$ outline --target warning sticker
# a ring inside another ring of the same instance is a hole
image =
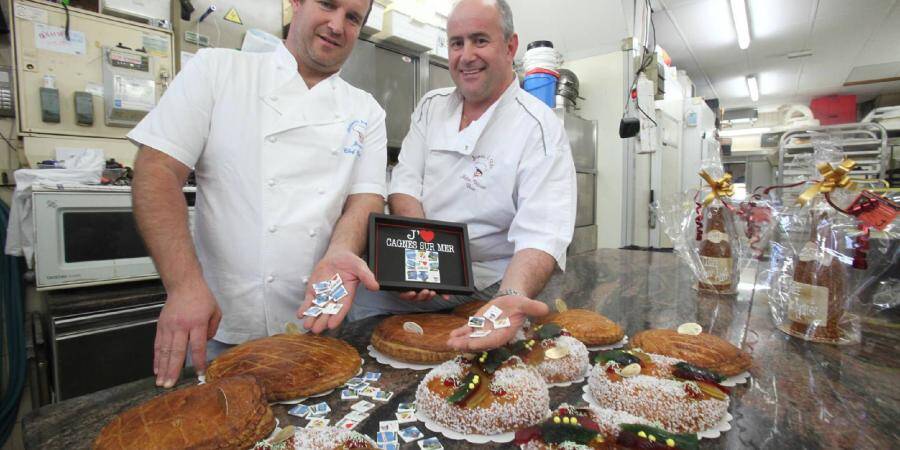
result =
[[[242,21],[235,7],[232,7],[226,14],[224,17],[225,20],[238,24],[242,25]]]

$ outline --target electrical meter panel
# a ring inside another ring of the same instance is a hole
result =
[[[15,113],[13,91],[13,81],[12,68],[8,66],[0,66],[0,117],[15,117]]]
[[[258,29],[280,38],[282,37],[283,6],[278,0],[258,1],[251,2],[244,0],[180,0],[175,2],[174,27],[175,44],[178,70],[201,48],[213,47],[241,49],[245,34],[250,29]]]
[[[13,43],[15,50],[15,84],[19,129],[22,134],[124,139],[127,133],[156,103],[174,74],[174,45],[171,31],[123,19],[72,8],[67,12],[56,4],[27,0],[12,1]]]
[[[104,47],[102,63],[105,121],[107,126],[122,127],[134,127],[155,105],[157,100],[155,73],[152,69],[150,56],[145,52],[138,52],[121,48],[114,48]]]

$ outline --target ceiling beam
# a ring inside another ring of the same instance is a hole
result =
[[[843,87],[854,86],[872,84],[888,82],[896,81],[900,81],[900,76],[896,77],[891,77],[878,79],[864,80],[848,82],[844,82]]]

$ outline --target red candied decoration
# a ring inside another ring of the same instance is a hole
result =
[[[531,427],[525,428],[517,430],[515,433],[514,443],[518,445],[523,445],[533,440],[541,438],[541,430],[540,426],[533,426]]]
[[[598,424],[592,420],[587,417],[577,417],[579,424],[584,428],[595,432],[600,433],[600,429]]]
[[[445,378],[443,382],[444,385],[450,387],[456,387],[456,382],[451,378]]]

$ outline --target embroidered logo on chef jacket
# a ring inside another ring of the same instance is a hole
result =
[[[363,120],[354,120],[348,125],[346,134],[344,140],[343,153],[349,155],[353,155],[360,157],[362,152],[365,136],[365,130],[367,126],[367,121]]]
[[[472,170],[471,175],[467,174],[462,174],[461,179],[465,181],[466,187],[474,192],[478,189],[484,190],[486,187],[483,182],[483,181],[488,173],[494,166],[494,162],[493,158],[479,155],[472,155]]]

